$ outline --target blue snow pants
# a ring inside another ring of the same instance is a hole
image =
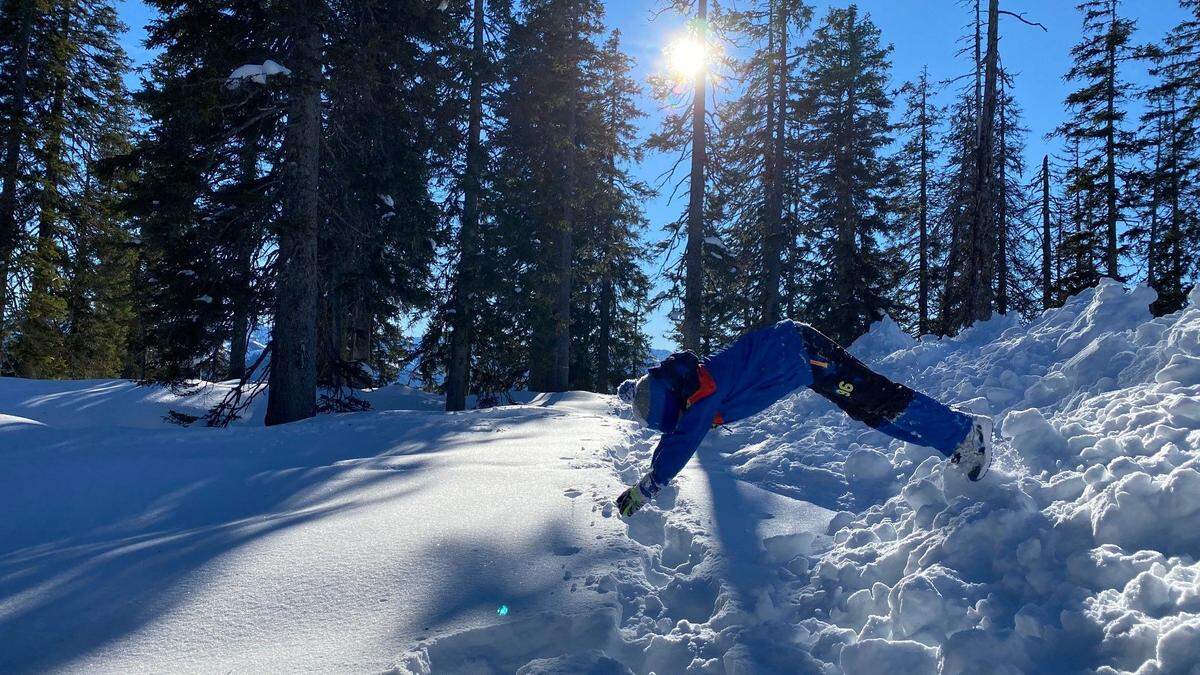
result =
[[[904,385],[892,381],[873,371],[831,339],[806,324],[797,324],[803,337],[813,376],[810,388],[827,398],[853,418],[894,438],[934,448],[949,457],[959,444],[967,435],[973,423],[970,417]]]

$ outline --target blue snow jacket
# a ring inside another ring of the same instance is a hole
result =
[[[674,392],[682,392],[684,410],[677,422],[667,421],[659,427],[663,434],[653,456],[651,473],[654,483],[660,487],[666,485],[687,463],[709,430],[714,426],[737,421],[760,412],[795,390],[810,385],[813,377],[799,324],[785,319],[774,325],[745,334],[725,349],[702,360],[689,352],[676,353],[650,372],[651,380]]]

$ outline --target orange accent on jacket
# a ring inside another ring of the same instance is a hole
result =
[[[701,364],[697,369],[700,386],[687,400],[687,404],[689,407],[698,401],[703,399],[713,394],[717,388],[715,380],[705,366]],[[713,422],[713,426],[719,426],[724,424],[724,420],[722,415],[719,411],[714,415]]]
[[[715,381],[705,366],[701,364],[697,367],[699,382],[699,387],[687,400],[687,405],[690,406],[696,402],[714,393],[717,387]]]

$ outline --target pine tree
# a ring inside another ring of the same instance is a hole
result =
[[[1121,279],[1118,230],[1126,200],[1123,182],[1124,165],[1132,151],[1131,136],[1122,126],[1125,115],[1124,106],[1129,98],[1130,86],[1122,79],[1119,71],[1122,63],[1135,57],[1131,38],[1136,22],[1118,15],[1119,0],[1087,0],[1077,6],[1083,17],[1083,39],[1072,49],[1073,65],[1065,77],[1082,85],[1065,99],[1072,116],[1058,130],[1065,137],[1080,141],[1081,163],[1079,171],[1085,173],[1069,189],[1087,189],[1095,192],[1082,197],[1084,201],[1097,202],[1102,208],[1096,213],[1097,221],[1086,223],[1087,227],[1096,229],[1103,243],[1102,274],[1115,279]]]
[[[498,101],[497,112],[505,123],[496,133],[497,171],[496,233],[503,238],[493,244],[507,249],[517,274],[498,277],[516,285],[513,292],[529,294],[521,313],[528,337],[526,353],[531,389],[548,391],[563,391],[570,385],[573,276],[573,262],[581,245],[583,207],[595,172],[596,154],[589,151],[585,139],[592,122],[593,111],[588,109],[586,69],[599,57],[593,38],[599,32],[602,7],[592,0],[547,0],[526,5],[510,30],[505,63],[508,86]]]
[[[885,87],[888,76],[890,47],[881,46],[879,29],[853,5],[847,9],[830,9],[808,45],[802,90],[810,116],[801,136],[806,167],[810,167],[811,203],[807,235],[816,242],[816,249],[823,252],[806,296],[805,317],[835,340],[848,344],[891,308],[889,269],[897,269],[878,235],[887,233],[889,226],[885,180],[889,170],[882,151],[891,141],[888,117],[891,101]]]
[[[647,256],[638,233],[646,226],[641,204],[653,193],[648,186],[630,175],[630,165],[642,159],[642,149],[637,144],[636,120],[644,115],[633,100],[642,92],[631,76],[633,61],[621,51],[619,31],[612,31],[591,69],[592,92],[588,99],[594,107],[593,125],[586,144],[595,152],[597,176],[592,183],[594,192],[586,220],[589,224],[584,252],[590,259],[580,267],[581,287],[595,286],[597,290],[583,312],[576,312],[576,316],[595,316],[594,332],[572,329],[580,349],[572,359],[583,367],[573,368],[573,372],[594,373],[589,388],[608,393],[623,380],[636,374],[648,358],[648,341],[642,332],[641,321],[650,286],[649,280],[641,268]]]
[[[174,383],[240,374],[246,386],[252,373],[244,371],[247,336],[256,324],[270,324],[268,422],[281,424],[323,410],[362,407],[346,389],[393,376],[409,349],[398,323],[407,314],[427,309],[432,301],[430,267],[441,240],[439,208],[433,197],[439,158],[449,157],[454,140],[445,121],[456,114],[441,94],[452,78],[445,55],[454,17],[423,1],[351,3],[299,0],[277,8],[241,4],[226,11],[201,3],[170,3],[169,20],[151,26],[151,45],[161,48],[141,98],[151,124],[129,159],[138,176],[128,200],[144,239],[139,273],[145,280],[139,345],[146,377]],[[225,423],[247,404],[240,388],[210,416],[210,423]],[[414,30],[395,35],[395,25],[412,25]],[[327,388],[317,403],[317,385]]]
[[[1062,238],[1058,248],[1062,267],[1059,283],[1061,300],[1099,284],[1101,276],[1098,262],[1103,260],[1103,236],[1092,226],[1100,209],[1099,198],[1102,193],[1094,188],[1095,174],[1087,170],[1084,163],[1084,152],[1078,139],[1068,140],[1067,155],[1064,170],[1064,185],[1062,231]]]
[[[690,159],[688,173],[680,178],[677,185],[687,184],[688,206],[681,218],[669,226],[672,236],[662,249],[668,252],[682,239],[683,254],[679,264],[671,266],[671,278],[674,284],[682,287],[682,312],[675,313],[681,344],[685,350],[703,351],[703,333],[712,322],[704,316],[706,278],[705,242],[712,235],[708,194],[713,178],[709,173],[710,132],[707,111],[709,86],[717,61],[715,54],[719,35],[713,28],[719,23],[710,17],[708,0],[684,0],[666,5],[690,19],[685,44],[695,45],[691,58],[702,58],[704,63],[694,64],[691,81],[678,81],[672,76],[655,78],[652,82],[655,97],[662,101],[667,113],[659,130],[647,140],[648,147],[661,152],[677,153],[681,159],[670,172],[667,180],[674,180],[683,156]]]
[[[0,344],[11,347],[11,364],[17,373],[30,377],[66,377],[87,373],[118,375],[125,345],[121,329],[88,333],[82,316],[95,308],[95,296],[105,290],[114,296],[126,291],[126,269],[117,263],[124,251],[102,245],[105,231],[119,238],[124,234],[108,189],[95,177],[94,166],[117,148],[130,131],[122,77],[128,66],[117,39],[123,29],[111,4],[100,0],[77,0],[46,5],[20,2],[5,4],[4,23],[16,23],[15,42],[7,44],[5,68],[15,81],[7,94],[10,112],[4,132],[6,147],[3,193],[0,198],[0,287],[0,306],[10,306],[17,333],[10,341],[5,339],[5,321],[0,318]],[[7,293],[7,275],[15,270],[28,280],[18,308]],[[82,332],[92,341],[87,351],[68,351],[69,338]],[[25,247],[21,247],[30,228],[35,234]],[[93,351],[106,354],[97,361],[88,356]]]
[[[899,91],[905,94],[905,111],[898,128],[906,137],[897,158],[897,176],[900,182],[895,208],[897,217],[905,221],[907,231],[912,232],[914,223],[916,238],[905,246],[916,249],[917,268],[914,282],[917,309],[915,328],[919,336],[933,331],[932,290],[940,286],[939,264],[946,244],[933,216],[938,210],[936,189],[939,152],[934,136],[941,124],[942,110],[933,100],[938,95],[930,81],[927,66],[918,78],[901,86]],[[910,253],[906,258],[912,260],[914,256]]]
[[[481,247],[479,240],[480,203],[484,177],[485,150],[483,145],[484,105],[484,78],[491,79],[491,53],[485,41],[487,19],[484,0],[473,0],[470,18],[470,39],[469,57],[465,59],[469,77],[466,141],[461,183],[463,199],[458,236],[458,263],[453,281],[453,296],[449,308],[450,342],[446,371],[446,410],[461,410],[465,408],[472,360],[473,326],[477,313],[475,300],[478,295],[476,273],[480,264]]]
[[[996,278],[995,310],[1003,315],[1014,310],[1027,318],[1041,310],[1040,294],[1041,267],[1034,263],[1038,258],[1042,241],[1034,214],[1035,201],[1031,197],[1032,186],[1025,182],[1025,138],[1029,131],[1023,124],[1023,111],[1011,92],[1013,78],[1001,67],[998,97],[998,122],[996,136],[996,197],[994,221],[997,225]]]
[[[1157,314],[1169,313],[1182,307],[1200,275],[1200,191],[1200,134],[1200,34],[1200,0],[1182,0],[1181,6],[1191,14],[1168,33],[1161,45],[1153,45],[1143,51],[1152,63],[1151,74],[1157,81],[1147,91],[1148,109],[1142,118],[1143,167],[1137,174],[1141,195],[1149,198],[1144,206],[1149,228],[1131,228],[1130,239],[1144,242],[1148,282],[1159,294],[1151,309]]]
[[[281,158],[279,151],[288,75],[276,74],[259,82],[226,79],[240,65],[286,58],[261,46],[270,40],[265,15],[250,5],[239,5],[234,13],[195,3],[169,3],[159,8],[172,19],[149,25],[149,44],[161,52],[150,65],[145,88],[135,95],[150,123],[126,162],[134,173],[126,205],[140,231],[137,354],[137,377],[178,385],[192,378],[214,380],[236,375],[246,360],[242,348],[255,315],[269,315],[268,271],[256,262],[268,247],[269,230],[277,212]]]
[[[786,205],[795,199],[785,178],[787,168],[794,163],[794,146],[787,141],[799,122],[789,94],[796,78],[793,39],[804,31],[811,20],[811,7],[795,0],[761,0],[744,10],[729,13],[725,22],[727,29],[755,46],[751,54],[735,66],[741,94],[718,110],[723,135],[717,141],[721,162],[713,166],[723,193],[715,196],[728,212],[723,240],[737,249],[736,259],[743,270],[757,270],[757,276],[738,275],[747,287],[730,294],[756,300],[757,310],[742,329],[773,323],[781,318],[784,261],[795,233],[795,224],[788,221]]]

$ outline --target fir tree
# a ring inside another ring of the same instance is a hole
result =
[[[638,234],[646,226],[641,204],[653,193],[648,186],[631,175],[630,166],[642,159],[642,149],[637,143],[636,119],[644,116],[633,100],[642,92],[630,75],[634,62],[621,51],[619,31],[613,31],[605,42],[590,70],[591,91],[588,102],[593,106],[593,126],[587,138],[588,148],[595,153],[597,175],[592,183],[595,195],[588,201],[594,206],[588,209],[584,265],[580,265],[581,288],[596,288],[577,317],[594,317],[594,331],[573,330],[580,348],[573,358],[580,366],[572,371],[593,374],[588,388],[609,393],[623,380],[636,374],[648,357],[648,342],[640,327],[651,283],[641,268],[647,256]]]
[[[1072,49],[1073,65],[1065,77],[1081,86],[1065,99],[1072,116],[1058,129],[1063,136],[1080,142],[1081,158],[1078,179],[1069,186],[1068,190],[1085,189],[1095,192],[1082,197],[1083,201],[1096,202],[1101,208],[1095,213],[1096,221],[1085,223],[1086,227],[1095,229],[1103,244],[1102,274],[1120,280],[1118,225],[1123,219],[1123,209],[1126,201],[1122,175],[1132,149],[1130,134],[1123,128],[1124,106],[1130,96],[1130,88],[1119,73],[1121,64],[1135,57],[1130,38],[1135,28],[1135,22],[1119,15],[1119,0],[1088,0],[1077,6],[1083,17],[1083,39]]]
[[[672,312],[683,348],[700,352],[705,347],[703,333],[713,322],[704,317],[706,279],[705,242],[715,236],[709,216],[712,212],[708,197],[713,179],[709,171],[710,142],[713,137],[707,112],[710,85],[717,62],[716,54],[720,33],[713,28],[721,23],[710,16],[708,0],[687,0],[667,5],[689,19],[688,34],[676,47],[684,52],[684,60],[701,59],[700,63],[682,63],[684,72],[655,78],[652,82],[655,97],[663,102],[666,113],[660,129],[647,140],[648,148],[674,154],[679,157],[666,179],[675,181],[678,168],[686,157],[689,169],[676,181],[672,194],[686,183],[689,206],[679,220],[669,225],[671,237],[661,248],[669,256],[681,241],[684,252],[677,264],[671,265],[669,275],[674,285],[682,289],[682,312]],[[687,70],[693,71],[688,82]]]
[[[1152,63],[1151,74],[1158,80],[1147,91],[1148,109],[1142,118],[1143,169],[1138,172],[1140,192],[1147,201],[1143,206],[1148,223],[1129,232],[1131,239],[1144,241],[1148,281],[1160,296],[1151,307],[1158,314],[1172,312],[1182,307],[1200,272],[1200,191],[1200,68],[1200,1],[1183,0],[1180,5],[1191,14],[1168,33],[1161,45],[1153,45],[1143,51]]]
[[[885,180],[889,170],[882,151],[891,141],[888,117],[891,101],[885,87],[888,76],[890,47],[882,46],[879,29],[853,5],[846,9],[830,9],[808,45],[802,92],[810,113],[801,137],[806,167],[810,167],[811,203],[807,235],[816,242],[822,258],[816,264],[804,314],[813,324],[836,340],[848,344],[891,308],[889,270],[896,269],[889,251],[883,248],[879,235],[887,233],[889,226]]]
[[[936,300],[932,290],[940,286],[939,262],[943,255],[945,244],[935,215],[938,209],[935,185],[938,179],[939,149],[934,136],[941,125],[942,109],[934,102],[937,92],[928,78],[928,68],[923,68],[920,77],[899,87],[905,96],[904,116],[897,127],[906,137],[896,160],[897,176],[900,182],[895,214],[908,225],[904,229],[911,233],[915,230],[915,239],[910,235],[904,247],[911,252],[905,258],[917,261],[916,275],[909,275],[914,290],[908,293],[916,297],[916,314],[915,329],[919,336],[933,331],[934,308],[930,303]],[[916,256],[910,254],[915,247]]]
[[[11,341],[11,364],[17,373],[30,377],[63,377],[91,373],[118,375],[125,346],[123,330],[91,331],[83,316],[96,308],[94,298],[102,292],[114,300],[128,288],[127,268],[118,263],[126,251],[104,245],[108,235],[120,240],[124,234],[111,191],[95,175],[96,164],[119,149],[130,129],[122,78],[128,64],[117,40],[123,29],[111,4],[100,0],[77,0],[43,6],[36,3],[10,3],[5,6],[5,21],[18,24],[14,43],[9,44],[7,65],[17,70],[23,62],[25,72],[10,72],[16,81],[8,92],[11,114],[4,135],[15,158],[10,173],[6,157],[3,194],[0,198],[0,282],[14,271],[29,282],[22,288],[20,308],[0,292],[0,305],[12,309],[17,333]],[[92,341],[89,350],[78,352],[67,349],[81,333]],[[30,229],[34,235],[25,248],[20,246]],[[8,345],[4,332],[0,318],[0,343]]]
[[[717,196],[727,211],[725,243],[736,247],[738,264],[745,271],[758,271],[757,276],[737,275],[748,286],[733,293],[743,302],[753,297],[758,307],[754,315],[738,322],[742,329],[772,323],[781,319],[781,290],[785,257],[795,237],[795,224],[789,221],[785,204],[795,201],[785,177],[787,168],[795,163],[794,145],[787,141],[798,124],[796,107],[792,105],[790,92],[796,78],[793,55],[796,36],[805,30],[811,18],[811,7],[794,0],[762,0],[747,9],[730,13],[725,22],[729,30],[754,45],[754,52],[735,66],[741,95],[719,108],[722,136],[718,141],[721,161],[715,168],[723,193]]]

